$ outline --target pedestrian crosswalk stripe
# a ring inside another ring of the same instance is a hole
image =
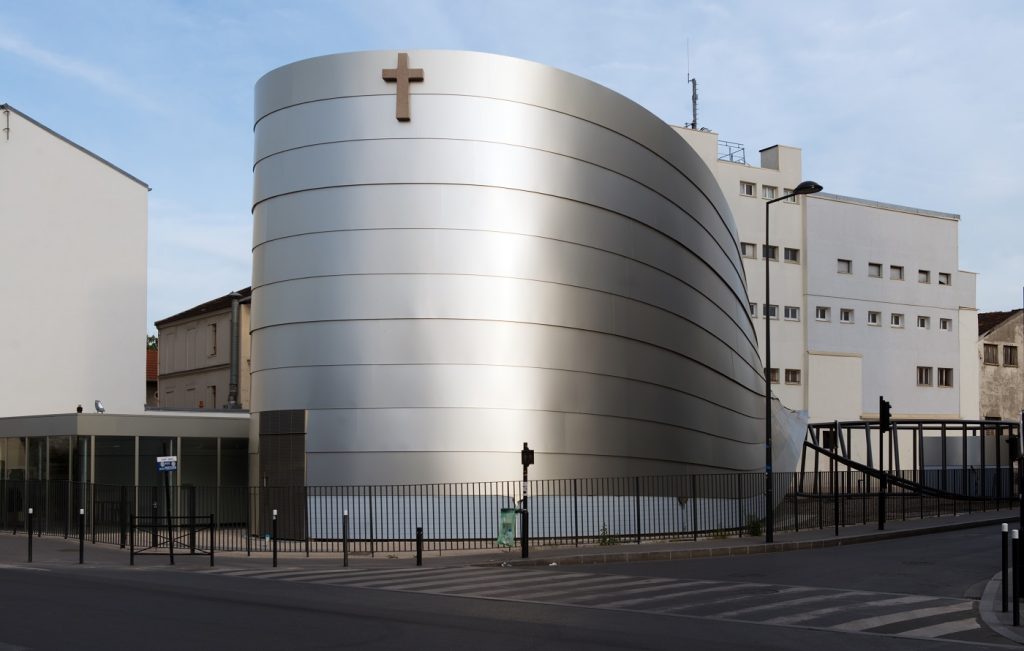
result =
[[[829,615],[854,609],[874,607],[881,607],[905,605],[939,600],[935,597],[911,595],[909,596],[854,603],[808,611],[796,614],[777,617],[765,620],[760,620],[758,623],[774,625],[791,625],[820,618]],[[860,595],[865,593],[855,592],[857,593],[842,593],[832,596],[827,596],[822,598],[836,598],[854,595]]]
[[[662,590],[669,586],[678,587],[679,583],[671,580],[668,585],[664,584],[652,586],[646,586],[624,590],[617,590],[615,596],[619,596],[643,593],[650,593],[653,591]],[[594,594],[571,598],[564,600],[570,603],[579,604],[584,601],[597,600],[603,598],[607,598],[607,594]],[[702,585],[707,585],[711,583],[710,581],[693,581],[683,585],[695,586]],[[645,599],[641,599],[638,601],[645,601]],[[608,607],[606,603],[604,607]]]
[[[577,593],[582,590],[588,591],[597,589],[608,590],[614,590],[619,587],[623,587],[642,584],[653,585],[660,583],[664,586],[665,580],[660,581],[649,579],[619,583],[612,585],[578,585],[572,588],[566,589],[566,584],[556,584],[558,587],[554,589],[538,592],[530,592],[513,594],[512,597],[519,600],[548,600],[559,595]]]
[[[973,609],[973,603],[968,601],[946,605],[888,614],[855,620],[830,627],[835,630],[852,631],[865,631],[891,624],[933,616]]]
[[[773,600],[768,603],[716,614],[715,617],[724,618],[732,618],[749,613],[808,603],[814,603],[826,598],[837,598],[840,596],[847,596],[840,593],[839,595],[827,595],[818,594],[813,596],[787,600]],[[795,592],[805,592],[819,589],[804,587],[794,587],[782,590],[779,594],[791,594]]]
[[[929,638],[938,637],[980,628],[980,624],[973,618],[969,618],[947,622],[901,632],[900,635],[910,637],[924,637]]]
[[[740,584],[717,585],[714,587],[691,590],[685,590],[644,598],[637,598],[625,600],[621,600],[605,603],[595,605],[602,608],[624,608],[642,603],[672,599],[694,595],[719,592],[724,592],[748,588],[759,585],[750,583],[738,583]]]

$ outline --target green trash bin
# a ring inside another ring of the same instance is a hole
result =
[[[501,508],[499,516],[499,528],[497,542],[497,546],[513,547],[515,543],[516,508]]]

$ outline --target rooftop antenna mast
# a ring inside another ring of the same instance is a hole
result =
[[[694,130],[697,130],[697,104],[698,100],[697,85],[697,80],[690,75],[690,67],[689,39],[687,39],[687,83],[691,85],[692,121],[685,126]]]

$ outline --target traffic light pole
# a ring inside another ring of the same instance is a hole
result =
[[[523,469],[521,512],[521,525],[522,529],[521,542],[521,555],[524,559],[529,557],[529,514],[527,505],[528,491],[528,467],[534,463],[534,451],[530,449],[525,441],[521,453],[521,461]]]

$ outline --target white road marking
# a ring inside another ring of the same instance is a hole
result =
[[[938,615],[973,609],[973,603],[968,601],[942,606],[919,609],[860,619],[829,627],[834,630],[853,631],[862,631],[877,628],[891,624]]]

